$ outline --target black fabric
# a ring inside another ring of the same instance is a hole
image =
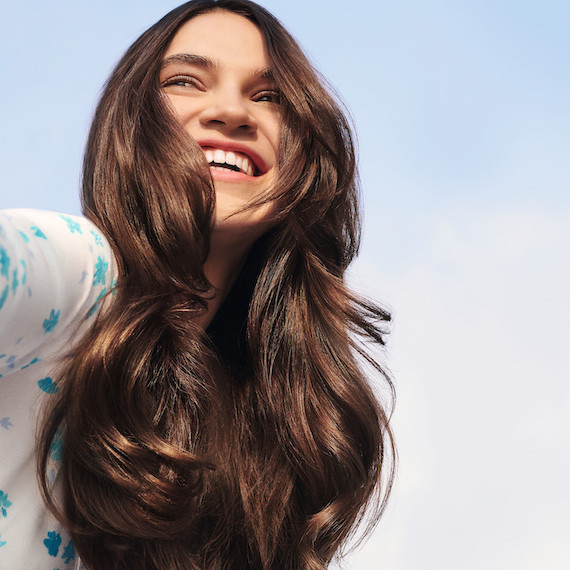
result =
[[[254,244],[232,288],[219,308],[214,318],[206,330],[207,335],[214,347],[223,366],[229,370],[234,377],[250,376],[251,366],[247,345],[246,327],[249,308],[258,276],[265,258],[270,237],[267,233]]]

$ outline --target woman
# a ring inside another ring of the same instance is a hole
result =
[[[389,319],[383,311],[349,293],[343,282],[344,272],[357,251],[358,219],[354,153],[348,123],[292,38],[266,10],[246,0],[194,0],[171,12],[134,42],[111,75],[98,106],[86,149],[82,199],[86,220],[41,213],[12,211],[3,223],[7,294],[2,307],[3,342],[12,350],[6,376],[11,402],[24,390],[41,388],[44,413],[39,441],[38,470],[42,493],[57,522],[23,493],[29,488],[29,454],[15,461],[2,488],[7,506],[1,539],[14,567],[41,568],[77,563],[76,550],[88,569],[158,569],[325,568],[352,532],[368,505],[380,514],[392,481],[392,438],[385,411],[376,400],[364,376],[362,363],[377,365],[368,355],[366,341],[383,342],[377,323]],[[74,277],[61,286],[67,306],[35,311],[37,275],[53,267],[53,258]],[[31,507],[10,527],[17,499]],[[30,539],[12,547],[17,530]],[[28,324],[41,315],[35,338]]]

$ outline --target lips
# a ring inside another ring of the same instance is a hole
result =
[[[234,141],[212,140],[199,140],[197,141],[203,150],[207,161],[213,168],[221,170],[233,171],[248,176],[259,176],[264,174],[268,171],[268,167],[263,159],[255,151],[244,144]]]

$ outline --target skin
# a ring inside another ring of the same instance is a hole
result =
[[[217,291],[202,322],[205,327],[210,322],[237,275],[252,244],[271,226],[274,207],[271,203],[241,211],[243,207],[270,187],[276,177],[278,144],[281,125],[281,111],[278,92],[270,75],[271,66],[262,34],[255,25],[243,17],[223,10],[217,10],[198,16],[184,24],[174,37],[165,54],[160,77],[162,87],[183,128],[206,150],[221,149],[247,160],[244,169],[253,168],[253,174],[210,165],[216,196],[215,220],[210,245],[210,253],[204,267],[206,275]]]

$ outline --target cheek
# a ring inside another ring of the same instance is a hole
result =
[[[166,97],[168,104],[175,115],[180,118],[182,115],[182,107],[183,107],[182,103],[178,97],[167,94]]]
[[[282,126],[282,117],[280,112],[269,112],[262,120],[263,132],[268,144],[276,156],[279,145]]]
[[[279,147],[281,131],[281,123],[275,123],[267,133],[268,142],[270,146],[274,156],[276,163],[277,161]]]
[[[281,113],[275,118],[273,122],[272,135],[272,141],[276,148],[278,147],[282,128],[282,118]]]
[[[280,139],[281,131],[280,125],[277,125],[273,133],[272,140],[272,144],[274,148],[276,153],[277,153],[278,148]]]
[[[179,97],[171,95],[167,95],[168,101],[174,115],[189,134],[192,134],[191,130],[194,128],[193,126],[198,113],[197,109],[195,107],[187,97]]]

